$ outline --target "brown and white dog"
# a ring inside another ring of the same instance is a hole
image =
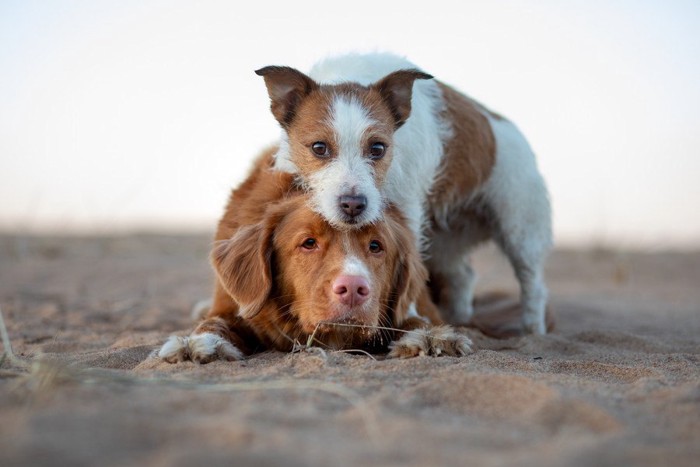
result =
[[[463,355],[471,351],[471,341],[448,326],[430,326],[419,317],[408,317],[409,305],[418,299],[422,309],[430,311],[435,324],[442,323],[426,291],[427,272],[416,248],[413,236],[399,210],[388,204],[375,222],[353,230],[335,228],[309,208],[309,195],[295,188],[292,175],[272,169],[273,150],[259,158],[252,175],[232,194],[216,235],[217,243],[210,257],[218,277],[212,307],[205,318],[188,337],[172,336],[159,351],[159,356],[169,362],[189,360],[205,363],[216,359],[237,360],[248,354],[267,349],[290,350],[297,344],[313,343],[331,349],[390,350],[389,357],[409,357],[419,355]]]
[[[401,57],[388,54],[345,55],[318,63],[308,76],[290,67],[269,66],[255,72],[264,77],[271,101],[271,111],[283,129],[274,168],[294,175],[298,184],[308,192],[312,209],[338,229],[365,228],[380,220],[387,204],[395,206],[403,213],[428,266],[433,297],[448,323],[465,324],[471,320],[475,276],[469,261],[470,250],[479,243],[492,237],[509,258],[521,287],[522,322],[526,332],[544,334],[547,291],[543,276],[544,260],[551,246],[551,218],[548,194],[529,145],[514,124],[420,70]]]

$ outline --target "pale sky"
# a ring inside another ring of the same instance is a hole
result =
[[[305,71],[321,57],[346,51],[383,50],[405,55],[420,67],[515,121],[532,143],[552,195],[556,241],[561,245],[580,244],[623,247],[674,248],[700,245],[700,3],[696,1],[460,1],[244,2],[125,1],[0,1],[0,230],[50,233],[180,229],[213,231],[230,189],[244,178],[254,155],[278,137],[279,130],[270,113],[263,81],[252,71],[269,64],[290,65]]]

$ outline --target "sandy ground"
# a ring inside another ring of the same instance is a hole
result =
[[[618,253],[603,251],[556,251],[546,268],[558,327],[548,336],[496,340],[467,329],[479,349],[465,358],[420,358],[399,361],[342,353],[261,353],[244,362],[169,365],[150,355],[168,335],[190,329],[189,310],[195,300],[209,296],[212,278],[206,259],[210,240],[205,236],[145,236],[57,239],[0,236],[0,303],[18,362],[5,358],[0,369],[0,465],[342,465],[496,465],[543,466],[698,465],[700,446],[700,253]],[[517,290],[507,264],[489,248],[476,257],[481,290]]]

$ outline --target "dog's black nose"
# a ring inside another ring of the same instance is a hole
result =
[[[367,200],[365,196],[345,195],[340,197],[339,203],[342,211],[352,218],[356,217],[362,213],[366,207],[367,203]]]

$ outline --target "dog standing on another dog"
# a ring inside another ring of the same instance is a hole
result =
[[[526,333],[545,334],[545,311],[548,295],[543,273],[544,261],[551,247],[551,216],[548,194],[529,145],[514,124],[420,70],[401,57],[388,54],[351,54],[319,62],[308,76],[290,67],[268,66],[255,72],[264,77],[271,101],[271,111],[282,127],[280,145],[275,157],[275,168],[294,174],[299,184],[310,193],[312,207],[336,228],[353,229],[378,221],[387,202],[397,206],[406,218],[429,268],[432,296],[448,323],[468,324],[472,316],[475,275],[468,260],[471,249],[491,237],[509,259],[521,288],[522,324]]]
[[[233,359],[260,348],[285,348],[298,336],[312,336],[331,348],[370,347],[379,334],[361,337],[325,323],[375,327],[383,323],[410,328],[426,327],[420,315],[430,315],[436,303],[443,318],[451,324],[468,324],[472,316],[475,275],[469,263],[469,252],[479,243],[492,237],[510,260],[521,287],[522,326],[526,333],[544,334],[547,296],[542,267],[552,242],[549,197],[528,143],[513,124],[420,70],[402,58],[385,54],[339,56],[317,64],[308,76],[290,67],[269,66],[255,72],[265,78],[273,114],[283,129],[280,143],[263,164],[287,182],[261,189],[261,161],[243,186],[235,191],[220,224],[212,260],[218,276],[213,308],[189,338],[171,337],[158,354],[167,361]],[[308,271],[292,266],[299,251],[313,250],[319,242],[309,231],[327,231],[325,248],[341,251],[342,269],[318,277],[324,284],[316,294],[309,282],[300,290],[296,280]],[[431,331],[437,345],[432,354],[462,355],[470,351],[470,342],[447,326],[421,332],[416,342],[411,334],[392,344],[392,356],[412,356],[431,351]],[[359,259],[358,252],[367,246],[370,259],[379,241],[365,239],[367,230],[399,232],[406,223],[412,248],[394,243],[382,274]],[[424,266],[414,267],[408,282],[418,281],[409,294],[396,290],[397,272],[387,275],[386,268],[397,270],[402,254],[422,253],[428,270],[431,299],[427,294]],[[298,225],[315,244],[280,238],[285,235],[284,224],[289,216],[307,220]],[[295,188],[305,194],[275,214],[260,218],[267,202],[283,199]],[[310,312],[308,306],[278,305],[286,298],[319,301],[322,307]],[[268,246],[246,249],[246,244],[266,241]],[[246,211],[254,212],[260,219],[246,222]],[[237,191],[245,214],[238,213]],[[343,298],[336,288],[351,294]],[[401,292],[401,299],[386,298]],[[379,296],[367,297],[377,288]]]

